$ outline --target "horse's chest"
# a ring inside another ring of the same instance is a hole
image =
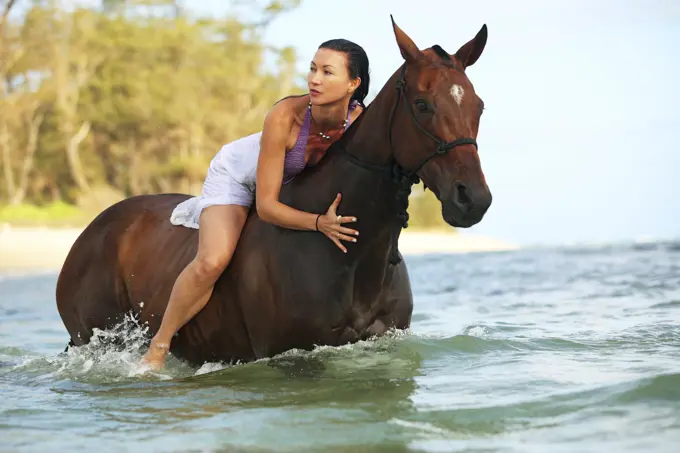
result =
[[[341,344],[364,338],[364,334],[374,321],[380,306],[380,297],[379,293],[363,294],[356,289],[350,280],[346,285],[314,294],[307,294],[306,303],[301,303],[301,298],[293,298],[296,302],[295,307],[288,312],[294,315],[289,319],[288,328],[297,332],[305,332],[316,341],[323,342],[327,344]]]

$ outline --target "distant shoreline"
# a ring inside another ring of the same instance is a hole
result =
[[[0,223],[0,271],[59,271],[73,243],[84,228],[34,227],[18,227]],[[434,253],[468,253],[486,251],[503,251],[519,249],[517,245],[494,239],[460,232],[414,231],[402,230],[400,237],[399,250],[405,255],[412,255]]]

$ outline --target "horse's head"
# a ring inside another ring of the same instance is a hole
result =
[[[406,173],[414,173],[433,191],[441,203],[443,219],[452,226],[469,227],[481,221],[492,201],[492,197],[481,168],[476,141],[480,118],[484,108],[464,70],[475,63],[484,49],[487,38],[487,29],[484,25],[476,36],[451,56],[437,45],[422,51],[415,45],[411,38],[392,21],[397,43],[405,62],[393,78],[397,88],[397,100],[390,121],[390,137],[393,157]]]

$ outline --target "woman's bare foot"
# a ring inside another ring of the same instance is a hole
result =
[[[152,371],[159,371],[163,369],[165,365],[165,358],[169,350],[169,345],[162,343],[156,343],[152,340],[151,344],[147,352],[142,359],[142,364],[149,366]]]

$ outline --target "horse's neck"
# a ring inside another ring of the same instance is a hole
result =
[[[394,233],[398,227],[400,208],[397,194],[399,187],[394,179],[391,166],[393,162],[388,138],[391,108],[395,100],[388,89],[382,89],[372,104],[360,117],[338,145],[342,149],[332,153],[328,168],[333,178],[339,178],[339,185],[342,189],[342,201],[339,208],[340,215],[355,215],[360,221],[360,241],[367,241],[370,245],[367,256],[372,255],[386,256],[397,239]]]
[[[399,207],[397,196],[398,187],[392,177],[390,164],[392,160],[388,136],[389,116],[394,100],[389,90],[383,89],[373,102],[348,130],[343,138],[329,149],[328,153],[314,169],[308,169],[293,182],[290,187],[282,190],[281,195],[284,203],[309,212],[324,212],[339,191],[343,196],[336,213],[345,216],[355,216],[359,220],[356,225],[348,223],[348,227],[356,227],[360,233],[356,258],[387,256],[395,239],[394,234],[398,219]]]
[[[381,172],[377,166],[372,168],[355,159],[348,148],[332,154],[328,160],[328,173],[320,171],[319,180],[326,182],[319,185],[328,187],[328,197],[334,197],[338,191],[342,196],[338,209],[338,214],[345,216],[354,216],[358,218],[362,228],[367,229],[367,240],[376,234],[394,225],[396,213],[397,213],[395,199],[396,192],[394,182],[386,166]],[[358,151],[357,146],[353,146],[351,150]]]
[[[396,102],[394,90],[390,81],[378,94],[369,107],[361,115],[354,126],[348,130],[344,146],[348,153],[363,162],[375,165],[389,165],[392,161],[392,156],[389,144],[390,136],[390,120],[392,105]]]

